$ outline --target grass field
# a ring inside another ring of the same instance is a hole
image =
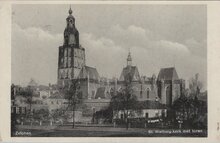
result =
[[[38,128],[30,129],[24,128],[26,129],[18,128],[17,129],[17,133],[15,136],[18,137],[30,136],[35,137],[207,137],[207,131],[205,130],[193,130],[187,129],[183,130],[175,129],[168,129],[164,130],[158,129],[154,129],[134,128],[129,128],[128,130],[125,128],[102,127],[79,127],[73,128],[70,126],[64,126],[66,127],[62,127],[50,128],[51,129],[45,128],[40,129]],[[25,132],[29,133],[28,135],[26,134],[17,134],[20,133]]]

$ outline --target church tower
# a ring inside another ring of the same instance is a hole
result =
[[[58,69],[58,85],[59,87],[63,87],[68,85],[72,82],[70,81],[78,78],[79,73],[81,70],[85,65],[85,50],[79,43],[79,33],[75,25],[75,19],[73,15],[72,14],[72,10],[70,7],[68,16],[66,19],[66,27],[64,31],[64,40],[63,45],[59,47]]]

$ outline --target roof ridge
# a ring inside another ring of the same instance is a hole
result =
[[[95,67],[85,66],[87,68],[95,69],[96,71],[96,68]]]
[[[163,69],[175,69],[175,67],[167,67],[165,68],[160,68]]]

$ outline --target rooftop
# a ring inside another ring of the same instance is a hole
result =
[[[159,73],[158,76],[158,80],[163,80],[161,79],[166,80],[175,80],[179,79],[179,78],[176,71],[174,67],[169,67],[171,68],[162,68]]]
[[[140,76],[138,70],[139,69],[135,66],[128,66],[124,68],[123,69],[121,75],[119,79],[119,81],[124,81],[126,76],[130,73],[132,78],[132,81],[140,81]]]
[[[79,78],[87,78],[97,80],[99,80],[99,75],[96,68],[91,67],[87,66],[84,66],[81,70],[79,76]]]

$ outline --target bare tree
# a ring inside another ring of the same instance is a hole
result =
[[[76,108],[78,104],[82,103],[82,96],[79,91],[80,87],[80,84],[79,79],[75,79],[74,81],[73,79],[69,87],[67,87],[64,89],[65,95],[65,97],[68,101],[68,108],[71,108],[72,110],[73,124],[72,126],[74,129],[75,125],[75,114]]]
[[[34,92],[32,87],[28,86],[26,92],[25,97],[26,95],[27,103],[28,104],[29,104],[30,109],[29,109],[32,114],[32,106],[33,100]]]
[[[126,129],[128,129],[129,125],[129,117],[131,112],[128,111],[131,110],[136,110],[137,101],[137,97],[133,94],[132,86],[131,81],[132,83],[132,77],[130,73],[128,73],[125,77],[124,84],[124,88],[114,96],[112,97],[110,105],[112,109],[113,110],[118,111],[116,112],[120,111],[124,112],[124,117],[126,125]]]
[[[26,100],[26,102],[29,106],[29,109],[31,113],[33,101],[34,91],[33,87],[29,86],[25,87],[27,88],[21,88],[20,90],[16,91],[16,94],[19,95],[23,96]]]
[[[199,74],[198,73],[194,75],[196,76],[194,77],[192,77],[189,81],[189,90],[191,91],[189,91],[191,95],[195,95],[194,96],[198,95],[203,87],[203,85],[201,81],[199,81]]]

